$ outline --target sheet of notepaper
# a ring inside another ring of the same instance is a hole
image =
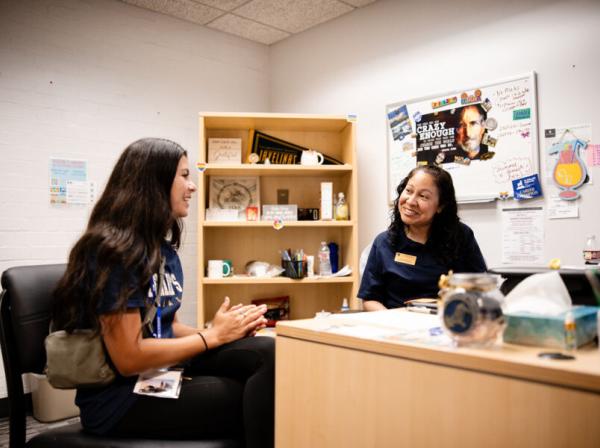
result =
[[[366,339],[421,343],[429,345],[444,346],[451,346],[451,341],[442,330],[440,319],[437,315],[432,315],[401,310],[394,312],[371,312],[347,314],[335,314],[327,318],[328,325],[324,326],[321,331]]]

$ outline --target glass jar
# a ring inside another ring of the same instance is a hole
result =
[[[484,346],[493,344],[501,334],[505,326],[505,321],[502,310],[503,295],[499,289],[499,276],[483,273],[462,273],[454,274],[450,271],[449,275],[440,277],[441,317],[442,325],[447,333],[457,345],[479,345]]]

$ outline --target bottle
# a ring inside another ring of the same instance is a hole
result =
[[[332,242],[328,244],[330,254],[331,272],[335,274],[338,270],[339,266],[339,254],[338,245],[334,242]]]
[[[572,351],[577,348],[576,325],[574,317],[571,311],[568,311],[565,316],[564,325],[565,349],[568,351]]]
[[[330,258],[330,251],[326,241],[322,241],[321,244],[318,255],[319,261],[319,276],[328,276],[332,275],[332,272]]]
[[[348,312],[350,309],[347,298],[343,298],[342,306],[341,307],[340,311],[343,312]]]
[[[339,192],[334,208],[335,220],[348,220],[349,218],[348,204],[346,202],[345,196],[343,192]]]
[[[583,251],[583,257],[586,264],[596,264],[600,263],[600,247],[596,239],[595,235],[592,234],[587,236],[585,245]]]

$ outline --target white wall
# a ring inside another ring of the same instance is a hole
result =
[[[385,104],[468,87],[534,71],[538,72],[538,105],[540,138],[544,128],[585,123],[596,125],[596,142],[600,142],[600,91],[598,84],[600,57],[597,31],[600,27],[600,1],[536,0],[482,0],[475,2],[464,0],[434,0],[415,2],[378,0],[375,4],[274,45],[271,50],[271,83],[272,111],[279,112],[358,114],[357,146],[359,169],[359,236],[361,248],[388,225],[387,192],[386,135]],[[585,233],[594,232],[600,237],[600,211],[597,198],[600,193],[600,181],[581,190],[580,219],[545,221],[545,259],[559,257],[567,264],[582,264],[581,252]],[[501,244],[500,207],[504,205],[516,206],[513,200],[507,202],[460,206],[462,220],[473,227],[489,266],[501,263]],[[521,205],[544,205],[544,201],[527,201]],[[592,175],[599,176],[600,170],[593,168]]]
[[[406,2],[384,0],[282,42],[270,48],[112,0],[0,0],[0,207],[0,272],[13,265],[64,262],[68,251],[84,227],[89,208],[53,207],[48,202],[48,161],[51,156],[84,159],[89,161],[89,178],[103,185],[118,154],[128,143],[143,136],[163,136],[177,141],[189,150],[192,167],[197,159],[197,111],[229,111],[358,114],[359,201],[360,243],[362,247],[387,224],[384,105],[392,102],[500,79],[534,70],[538,72],[540,129],[584,122],[600,125],[600,92],[596,81],[600,66],[597,32],[600,27],[600,2],[535,0],[505,1],[479,0],[476,10],[467,0]],[[579,263],[583,234],[594,230],[600,237],[600,211],[593,204],[600,182],[584,187],[579,220],[546,222],[546,258],[560,256],[567,263]],[[489,264],[500,263],[499,209],[496,204],[461,206],[462,219],[473,226]],[[186,277],[185,321],[195,322],[196,206],[187,221],[187,237],[182,253]]]
[[[188,151],[192,169],[197,159],[198,141],[198,111],[267,111],[269,106],[268,91],[268,47],[112,0],[0,0],[0,157],[2,172],[0,182],[0,273],[10,266],[65,262],[70,248],[84,228],[90,209],[86,207],[58,207],[49,205],[48,170],[50,156],[88,160],[88,178],[103,186],[118,155],[132,141],[145,136],[167,137],[183,145]],[[182,319],[189,323],[196,324],[196,202],[185,225],[187,230],[182,255],[186,281]],[[4,384],[0,379],[0,396]]]

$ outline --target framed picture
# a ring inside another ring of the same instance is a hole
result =
[[[241,138],[208,138],[208,163],[215,164],[241,164],[242,142]]]
[[[209,208],[234,210],[238,210],[238,219],[245,220],[247,207],[256,207],[260,210],[260,202],[259,177],[237,177],[211,176],[209,180]]]

